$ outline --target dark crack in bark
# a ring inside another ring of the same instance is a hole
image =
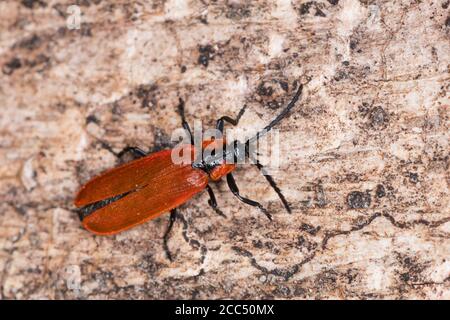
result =
[[[342,235],[347,235],[355,231],[359,231],[369,225],[378,218],[383,217],[389,221],[393,226],[403,229],[407,229],[412,227],[416,225],[424,225],[433,228],[443,224],[450,221],[450,218],[446,218],[439,220],[430,222],[424,219],[419,219],[408,222],[399,222],[395,220],[393,216],[388,213],[381,213],[377,212],[371,216],[367,219],[353,226],[348,230],[334,230],[325,232],[325,236],[322,242],[322,249],[326,249],[326,245],[331,238]]]
[[[290,267],[286,268],[279,268],[269,269],[259,264],[256,259],[251,252],[242,248],[233,245],[232,249],[239,255],[245,257],[249,259],[252,266],[265,274],[269,274],[280,277],[287,281],[297,273],[301,271],[301,267],[309,262],[314,259],[315,255],[316,255],[316,251],[315,251],[300,262],[295,264]]]

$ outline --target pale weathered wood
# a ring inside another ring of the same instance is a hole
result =
[[[0,1],[0,298],[296,298],[450,298],[450,224],[448,176],[450,24],[447,1],[359,1],[353,0],[285,1],[218,1],[208,5],[198,1],[81,1],[82,22],[80,30],[67,29],[67,8],[73,1],[44,1]],[[303,100],[279,127],[284,159],[274,177],[294,209],[292,215],[286,214],[278,198],[255,168],[243,167],[235,175],[242,193],[263,203],[275,215],[272,224],[259,211],[236,202],[223,181],[214,186],[221,209],[228,219],[218,216],[208,205],[206,192],[181,208],[181,219],[175,225],[168,245],[175,255],[172,264],[166,259],[161,241],[169,215],[114,237],[96,237],[82,229],[72,203],[76,190],[92,176],[119,163],[114,153],[131,144],[149,150],[170,146],[170,134],[181,125],[176,111],[179,96],[185,99],[188,122],[201,121],[205,127],[213,127],[215,119],[223,115],[235,116],[244,104],[249,105],[239,126],[256,130],[271,120],[291,96],[295,81],[308,81]]]

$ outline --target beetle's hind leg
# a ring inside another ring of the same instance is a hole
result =
[[[228,185],[231,191],[238,199],[247,204],[258,208],[266,215],[268,219],[272,221],[272,217],[270,213],[258,202],[244,197],[240,195],[240,193],[233,176],[230,172],[226,177]]]
[[[170,216],[167,228],[165,233],[163,237],[163,242],[164,250],[169,261],[173,262],[172,258],[172,255],[169,249],[168,245],[168,241],[170,233],[172,229],[174,223],[177,217],[177,209],[172,209],[170,212]]]
[[[265,173],[264,170],[265,170],[262,164],[257,160],[256,159],[255,165],[264,176],[268,182],[275,192],[276,192],[288,213],[291,214],[292,212],[290,206],[282,192],[280,188],[279,188],[271,175]]]
[[[217,214],[225,218],[226,218],[226,216],[218,207],[217,203],[216,198],[212,189],[210,185],[207,185],[206,188],[208,192],[210,199],[208,200],[208,204],[212,207]]]

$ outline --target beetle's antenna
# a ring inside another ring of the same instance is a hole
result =
[[[245,144],[248,145],[257,141],[268,132],[283,119],[287,116],[290,110],[294,107],[296,103],[299,99],[302,93],[303,88],[303,84],[300,83],[300,84],[294,96],[289,103],[274,120],[271,121],[265,128],[260,131],[253,137],[248,140],[247,140]]]

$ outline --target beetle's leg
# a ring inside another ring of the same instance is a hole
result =
[[[177,211],[176,209],[172,209],[170,212],[170,216],[168,225],[165,233],[163,239],[163,243],[164,249],[166,253],[167,258],[171,261],[173,261],[172,258],[168,245],[168,239],[174,223],[177,217]]]
[[[224,122],[227,122],[235,126],[238,124],[240,119],[244,113],[247,107],[248,106],[244,105],[237,115],[236,119],[234,119],[228,116],[224,116],[217,120],[216,125],[216,129],[223,133],[224,126]]]
[[[228,185],[231,191],[238,199],[247,204],[258,208],[267,216],[269,220],[273,220],[271,215],[260,203],[250,199],[244,197],[240,195],[239,190],[234,179],[233,175],[229,172],[226,177]]]
[[[146,152],[138,147],[124,147],[118,154],[117,152],[117,157],[120,158],[125,154],[129,152],[133,154],[136,158],[140,158],[146,156],[147,154]]]
[[[208,204],[212,207],[217,214],[221,216],[226,218],[226,216],[218,207],[217,203],[216,198],[212,189],[210,185],[207,185],[206,188],[208,192],[210,199],[208,200]]]
[[[269,183],[270,185],[277,194],[279,197],[284,206],[288,213],[292,213],[292,211],[285,197],[282,193],[280,189],[276,184],[272,176],[269,175],[263,172],[264,168],[262,164],[261,164],[257,159],[255,164],[256,166],[264,176]]]
[[[183,127],[189,135],[191,142],[192,145],[194,145],[194,138],[191,131],[190,127],[185,117],[185,103],[183,99],[181,98],[179,98],[178,111],[182,121],[182,125]]]

